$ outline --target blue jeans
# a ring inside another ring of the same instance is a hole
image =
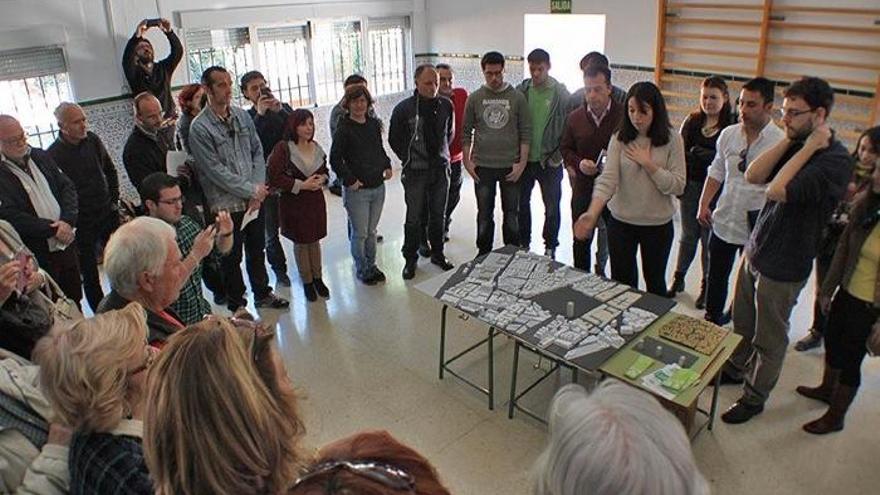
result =
[[[495,227],[494,218],[496,187],[500,189],[503,216],[502,233],[504,245],[519,245],[518,211],[519,205],[520,186],[519,182],[509,182],[505,180],[506,175],[512,171],[512,167],[498,169],[477,166],[476,171],[479,181],[475,183],[475,191],[477,203],[477,241],[478,255],[486,254],[493,249]]]
[[[520,197],[518,219],[520,246],[526,248],[530,247],[532,219],[530,204],[531,194],[536,182],[540,185],[542,198],[545,209],[543,231],[543,237],[546,249],[555,249],[558,245],[558,237],[560,226],[560,215],[561,185],[563,173],[562,166],[553,167],[549,166],[545,167],[539,162],[528,162],[526,167],[520,179]]]
[[[682,233],[679,242],[679,248],[675,273],[686,274],[695,256],[698,243],[701,247],[701,279],[705,281],[708,275],[709,235],[710,230],[700,225],[696,218],[703,186],[703,182],[687,181],[683,195],[680,198],[680,209]]]
[[[375,264],[376,250],[376,230],[380,219],[385,197],[385,186],[383,184],[374,188],[365,188],[354,190],[347,186],[343,188],[343,204],[347,212],[351,231],[350,239],[351,253],[354,259],[358,278],[363,279],[369,276],[376,268]]]
[[[265,247],[266,257],[270,265],[275,273],[287,274],[287,270],[286,257],[279,236],[279,198],[278,194],[270,194],[265,200],[262,206],[265,219]]]

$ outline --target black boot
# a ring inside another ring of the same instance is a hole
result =
[[[802,396],[827,403],[830,403],[833,392],[837,385],[841,372],[840,370],[829,367],[826,362],[824,369],[822,381],[820,385],[815,387],[800,386],[796,387],[796,392]]]
[[[330,293],[328,288],[323,282],[321,278],[313,278],[313,284],[318,295],[325,299],[330,299]]]
[[[832,395],[829,407],[825,414],[818,419],[803,425],[803,429],[810,433],[820,435],[843,430],[844,426],[844,420],[849,407],[857,394],[858,387],[838,384]]]
[[[675,272],[673,281],[670,288],[667,293],[667,298],[674,298],[679,293],[684,291],[685,285],[685,272]]]
[[[316,301],[318,296],[314,283],[304,283],[303,286],[305,295],[308,301],[312,302]]]
[[[706,296],[705,283],[704,279],[701,283],[700,291],[695,301],[695,308],[701,310],[705,309],[705,300]]]

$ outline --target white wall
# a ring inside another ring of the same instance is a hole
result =
[[[55,44],[65,45],[74,96],[80,101],[119,96],[127,92],[120,64],[122,50],[138,22],[143,18],[166,17],[178,28],[181,21],[189,22],[192,28],[201,17],[220,24],[244,26],[251,22],[281,22],[298,19],[358,16],[411,15],[413,48],[415,52],[427,51],[427,39],[424,0],[323,0],[237,0],[233,2],[222,0],[0,0],[0,49],[8,49]],[[159,33],[152,29],[149,36],[154,43],[157,59],[167,55],[167,44]],[[185,83],[185,70],[177,69],[174,84]]]
[[[491,50],[497,50],[507,55],[523,55],[523,15],[527,13],[549,13],[549,0],[430,0],[427,5],[428,45],[432,52],[453,53],[481,53]],[[576,14],[605,14],[607,19],[605,40],[606,52],[612,63],[653,66],[656,29],[656,16],[657,2],[653,0],[573,0],[572,12]]]

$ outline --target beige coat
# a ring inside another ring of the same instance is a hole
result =
[[[67,493],[69,484],[68,459],[68,446],[46,444],[40,452],[25,436],[16,430],[0,428],[0,493],[31,494],[49,495]],[[39,414],[49,422],[52,415],[52,408],[38,387],[38,366],[0,348],[0,392],[28,404]]]

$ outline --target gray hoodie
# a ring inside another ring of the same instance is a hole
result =
[[[531,141],[531,117],[526,97],[507,82],[502,88],[496,91],[484,85],[469,95],[465,107],[463,123],[462,142],[463,149],[468,149],[473,142],[472,159],[477,166],[491,168],[509,168],[520,160],[520,145]]]

